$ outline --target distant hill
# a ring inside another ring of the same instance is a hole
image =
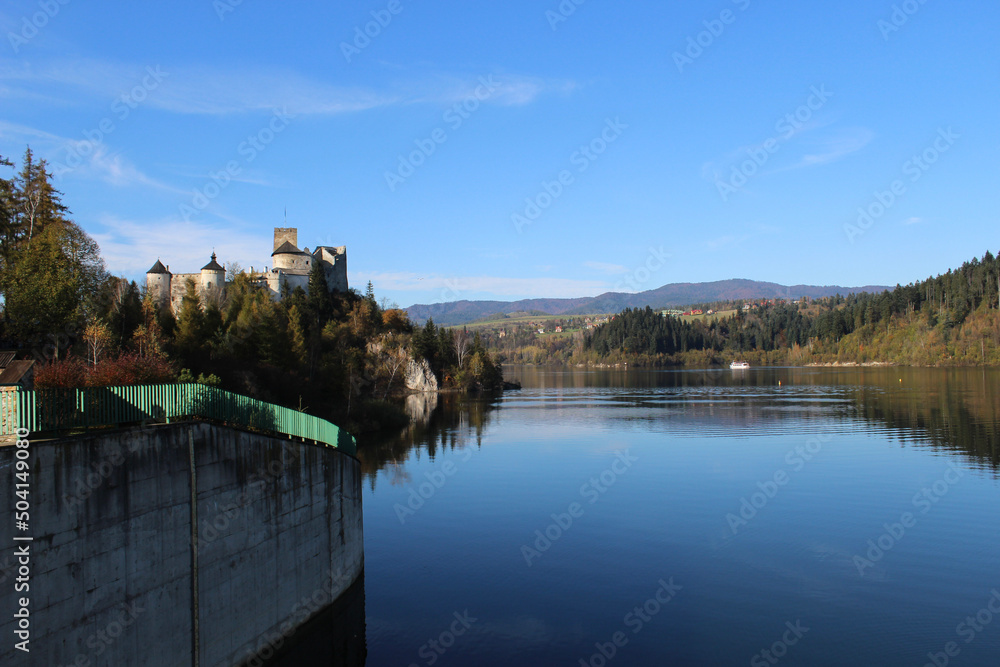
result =
[[[411,319],[421,323],[432,317],[438,325],[455,325],[468,323],[494,315],[533,312],[555,315],[569,315],[607,313],[616,313],[626,308],[650,306],[655,309],[731,300],[771,298],[798,299],[805,296],[812,298],[868,292],[879,293],[890,288],[883,286],[854,287],[797,285],[791,286],[741,279],[703,283],[675,283],[639,293],[625,293],[609,292],[598,296],[567,299],[531,299],[512,302],[496,301],[460,301],[427,305],[417,304],[406,309]]]

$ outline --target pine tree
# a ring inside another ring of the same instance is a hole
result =
[[[325,273],[320,262],[314,262],[310,271],[309,280],[309,289],[308,302],[311,316],[316,324],[321,328],[327,323],[332,315],[333,305]]]
[[[296,362],[300,365],[306,365],[308,361],[309,351],[309,346],[308,333],[305,321],[305,315],[298,305],[292,305],[288,311],[288,337],[290,344],[292,354]]]
[[[186,283],[186,289],[177,318],[177,326],[175,334],[175,340],[179,349],[184,353],[189,354],[196,352],[200,349],[204,341],[203,335],[204,331],[204,313],[194,280],[189,278]]]

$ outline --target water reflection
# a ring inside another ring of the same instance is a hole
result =
[[[296,632],[291,638],[288,647],[272,660],[266,663],[267,667],[300,667],[304,665],[330,667],[364,667],[367,655],[365,612],[365,583],[363,575],[331,606]]]
[[[501,404],[498,399],[478,399],[456,394],[442,394],[432,393],[408,397],[406,406],[411,418],[411,425],[400,433],[366,442],[359,448],[358,455],[366,479],[374,491],[378,473],[383,470],[387,471],[395,484],[407,475],[400,465],[410,457],[413,450],[425,451],[432,460],[442,451],[452,451],[471,446],[480,447],[485,429]]]
[[[358,454],[371,491],[365,495],[366,559],[369,567],[367,631],[363,601],[351,620],[353,642],[330,641],[324,625],[317,650],[287,664],[364,664],[366,634],[371,665],[423,663],[422,645],[448,628],[454,613],[469,609],[481,620],[440,664],[576,664],[623,625],[622,615],[655,592],[657,578],[677,575],[688,588],[656,618],[656,630],[633,640],[626,664],[717,664],[743,664],[786,620],[809,616],[817,627],[797,664],[850,664],[850,651],[870,658],[864,664],[908,664],[948,638],[961,614],[977,611],[982,588],[995,586],[995,478],[1000,470],[1000,372],[974,369],[751,369],[747,371],[662,371],[517,368],[504,373],[520,379],[525,389],[486,401],[448,394],[413,397],[407,403],[414,420],[406,432],[363,445]],[[968,475],[877,567],[860,578],[852,558],[909,506],[912,495],[942,475],[946,464],[933,460],[937,451],[989,475]],[[580,496],[579,485],[611,464],[608,443],[629,448],[644,461],[596,504],[539,559],[527,566],[519,548]],[[724,517],[786,461],[784,454],[810,434],[848,434],[794,477],[745,532],[731,533]],[[419,511],[402,517],[397,510],[425,475],[438,472],[461,451],[476,451],[475,463],[464,465]],[[974,651],[989,655],[996,640],[981,640],[965,654],[976,665]],[[885,441],[928,453],[903,452]],[[907,633],[919,626],[920,646]],[[335,645],[348,657],[337,663]]]
[[[612,419],[657,428],[670,428],[672,433],[738,437],[746,433],[789,428],[798,423],[822,420],[844,430],[878,429],[901,443],[963,453],[974,463],[1000,471],[1000,371],[976,369],[857,368],[761,368],[735,372],[725,369],[669,371],[517,367],[505,369],[505,375],[519,378],[525,389],[508,393],[499,399],[476,399],[452,394],[412,396],[407,399],[413,422],[403,433],[366,444],[359,453],[363,471],[374,490],[378,471],[388,470],[393,481],[406,474],[399,465],[410,457],[413,449],[424,450],[433,459],[440,451],[481,445],[484,429],[505,410],[579,410],[580,421],[586,421],[595,407],[615,407]]]

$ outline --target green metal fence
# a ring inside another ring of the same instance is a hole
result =
[[[352,455],[356,455],[356,441],[346,431],[323,419],[216,388],[197,384],[176,384],[170,385],[25,390],[19,389],[4,392],[0,399],[0,434],[13,435],[19,427],[34,433],[75,431],[157,422],[170,422],[200,418],[257,431],[304,438],[334,447]]]

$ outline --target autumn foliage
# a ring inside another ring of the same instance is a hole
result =
[[[142,356],[132,353],[126,353],[114,359],[102,359],[95,365],[90,364],[81,358],[76,356],[51,362],[39,368],[35,374],[35,387],[40,388],[68,388],[162,384],[173,383],[177,370],[171,362],[159,356]]]

